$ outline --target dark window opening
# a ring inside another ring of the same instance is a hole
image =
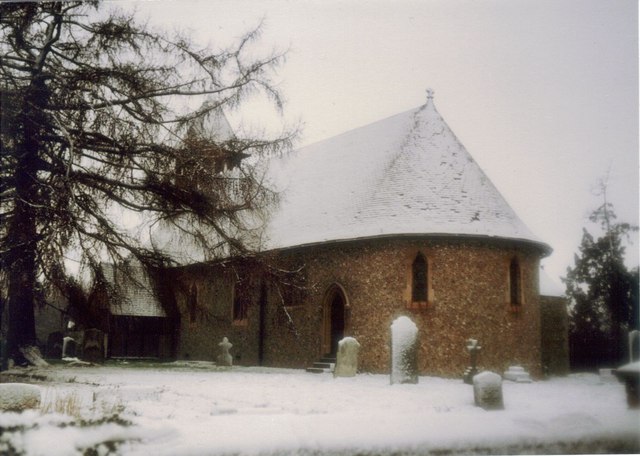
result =
[[[242,282],[236,282],[234,289],[233,314],[233,321],[243,321],[247,319],[248,311],[248,297]]]
[[[510,299],[511,305],[521,305],[521,289],[520,270],[519,261],[515,258],[513,258],[510,264],[509,276],[510,280]]]
[[[196,284],[192,284],[191,290],[190,291],[188,303],[189,319],[191,323],[195,323],[197,321],[198,299],[198,293]]]
[[[418,253],[412,265],[412,302],[428,302],[428,283],[427,279],[428,273],[428,267],[426,259],[421,253]]]

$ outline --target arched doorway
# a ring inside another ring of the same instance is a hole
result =
[[[338,342],[344,337],[346,325],[346,314],[347,302],[345,294],[342,288],[338,284],[333,284],[326,293],[323,307],[324,311],[323,325],[324,329],[323,334],[323,354],[328,355],[335,356],[338,348]]]

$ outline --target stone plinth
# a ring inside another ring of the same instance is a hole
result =
[[[521,383],[529,383],[532,381],[528,372],[521,366],[510,366],[507,371],[504,372],[503,376],[505,380],[508,380]]]

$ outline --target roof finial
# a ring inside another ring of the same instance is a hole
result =
[[[427,88],[426,90],[427,94],[427,98],[428,100],[432,100],[434,95],[434,90],[430,88]]]

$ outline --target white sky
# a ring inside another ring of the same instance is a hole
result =
[[[266,48],[291,49],[277,79],[287,102],[284,121],[302,120],[305,126],[300,145],[314,142],[421,105],[428,87],[435,89],[435,105],[451,128],[530,229],[555,250],[543,263],[550,277],[564,275],[580,243],[583,225],[589,227],[588,214],[602,202],[594,193],[598,181],[609,172],[609,199],[615,206],[619,220],[638,223],[638,6],[636,0],[406,0],[298,1],[274,0],[184,1],[117,1],[119,5],[135,4],[142,18],[148,17],[151,23],[191,30],[198,42],[225,45],[265,18],[262,45]],[[628,249],[629,264],[638,264],[638,237]],[[283,120],[254,107],[254,114],[269,124]]]

